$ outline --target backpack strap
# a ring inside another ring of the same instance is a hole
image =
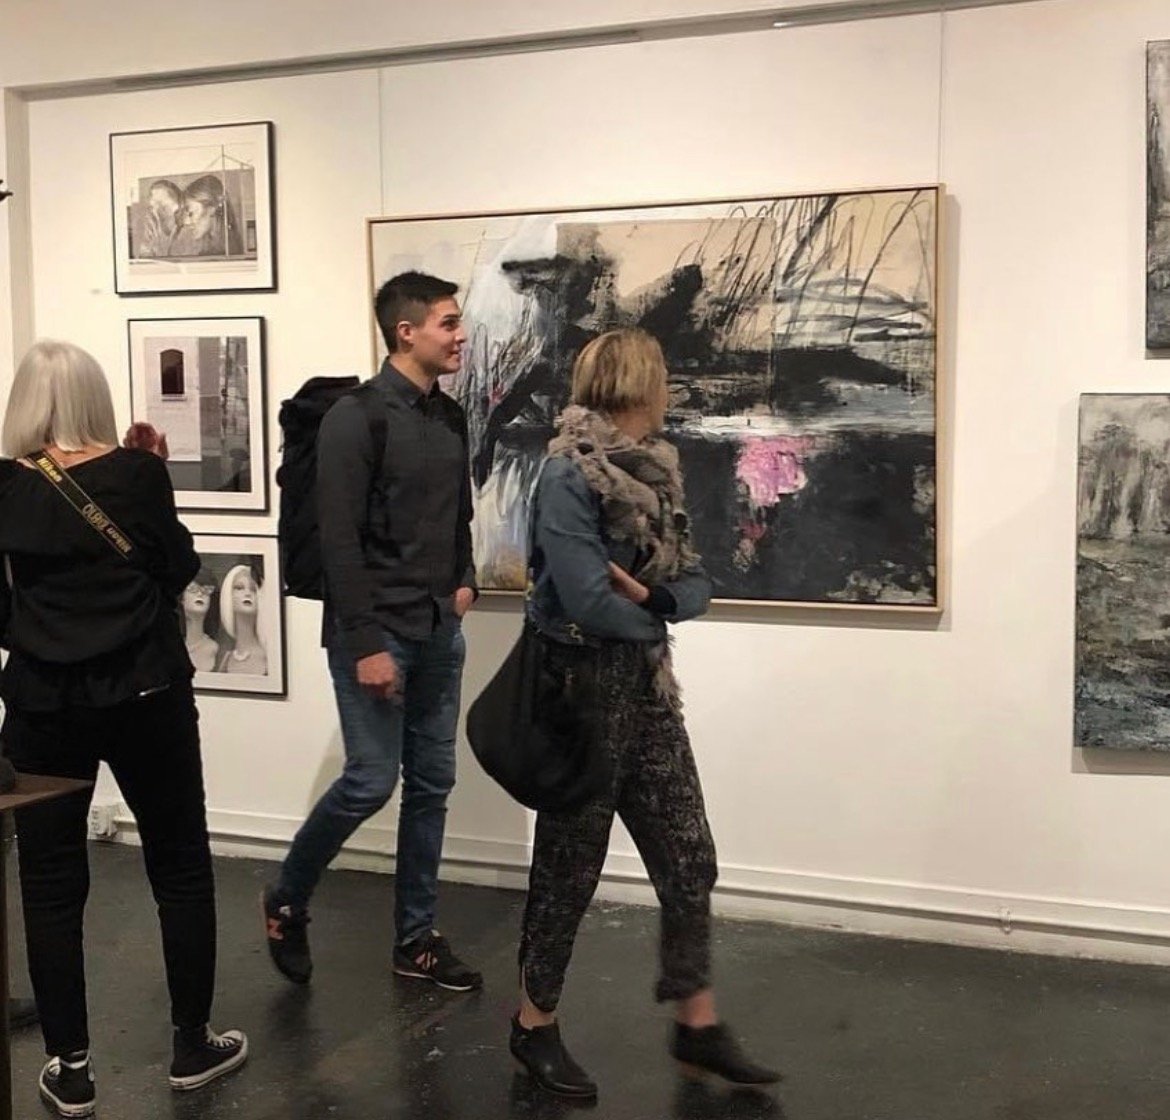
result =
[[[131,541],[64,469],[45,450],[26,457],[27,462],[40,472],[91,527],[123,558],[129,560],[134,552],[134,547]]]
[[[381,449],[374,482],[379,481],[384,470],[389,434],[389,427],[386,404],[381,398],[380,391],[368,380],[353,391],[353,395],[358,399],[366,413],[369,424],[372,444],[375,449]]]
[[[526,532],[527,567],[531,572],[532,558],[536,544],[537,500],[539,484],[549,460],[547,453],[542,460],[529,490],[528,513]]]

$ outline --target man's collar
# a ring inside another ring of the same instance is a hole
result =
[[[408,406],[414,406],[419,400],[428,395],[432,396],[440,391],[436,381],[429,394],[427,394],[401,372],[393,363],[388,356],[384,361],[376,379],[387,389],[391,389],[399,393]]]

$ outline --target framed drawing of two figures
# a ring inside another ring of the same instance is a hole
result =
[[[273,220],[272,122],[251,123],[112,134],[110,142],[116,292],[121,295],[274,290],[276,285]]]

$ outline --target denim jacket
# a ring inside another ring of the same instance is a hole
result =
[[[666,593],[653,596],[660,605],[656,612],[634,603],[612,590],[607,565],[610,560],[632,573],[638,559],[634,545],[626,541],[610,541],[604,533],[600,498],[589,486],[580,468],[566,457],[547,459],[537,481],[530,508],[529,571],[526,616],[537,630],[554,640],[575,644],[597,644],[605,640],[657,643],[665,639],[667,622],[681,622],[704,614],[711,596],[711,580],[699,565],[661,586]]]

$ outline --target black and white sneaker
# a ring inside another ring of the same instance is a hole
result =
[[[43,1067],[39,1081],[39,1090],[42,1097],[61,1116],[70,1118],[91,1116],[95,1111],[95,1090],[93,1070],[88,1051],[79,1051],[70,1054],[52,1057]]]
[[[402,976],[428,980],[447,990],[456,991],[468,991],[482,988],[482,974],[471,969],[456,957],[445,938],[433,930],[404,945],[394,947],[393,972]]]
[[[176,1029],[174,1037],[174,1053],[169,1080],[171,1088],[177,1091],[196,1090],[243,1065],[248,1055],[247,1037],[239,1030],[229,1030],[220,1035],[205,1027],[193,1034]]]

